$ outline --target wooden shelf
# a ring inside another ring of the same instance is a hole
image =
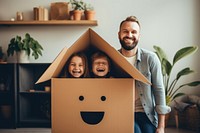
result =
[[[21,94],[50,94],[50,92],[42,91],[35,90],[35,91],[30,92],[32,91],[23,91],[19,93]]]
[[[76,25],[85,26],[83,25],[97,26],[97,20],[81,20],[77,21],[75,20],[50,20],[48,21],[0,21],[0,26],[15,26],[19,25],[23,26],[28,25]]]

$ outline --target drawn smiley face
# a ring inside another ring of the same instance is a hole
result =
[[[93,125],[95,125],[101,122],[103,119],[105,112],[103,111],[80,111],[80,115],[83,121],[88,124]],[[85,97],[81,95],[80,97],[79,95],[79,101],[83,102],[85,99]],[[106,101],[106,96],[101,96],[100,99],[103,103],[104,102]]]

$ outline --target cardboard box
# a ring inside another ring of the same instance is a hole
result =
[[[64,48],[61,52],[45,72],[40,78],[37,83],[43,82],[51,79],[51,83],[52,89],[51,88],[52,102],[52,133],[111,133],[134,133],[134,115],[135,79],[145,83],[150,84],[150,83],[139,71],[126,61],[126,59],[116,50],[112,47],[96,33],[93,30],[89,29],[68,49]],[[99,50],[105,52],[109,56],[112,61],[112,67],[114,78],[107,78],[103,79],[97,78],[80,78],[76,79],[72,78],[58,78],[69,57],[74,53],[81,51],[85,51],[89,58],[92,51]],[[80,100],[79,97],[84,97],[83,101]]]

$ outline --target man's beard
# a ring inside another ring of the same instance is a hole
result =
[[[119,39],[120,42],[122,47],[126,50],[128,50],[128,51],[133,49],[137,46],[138,42],[139,41],[134,38],[124,37],[123,39]],[[134,40],[134,42],[130,45],[129,45],[123,40],[125,39],[128,38]]]

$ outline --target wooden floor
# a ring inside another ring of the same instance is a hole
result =
[[[51,133],[51,129],[49,128],[19,128],[15,129],[0,129],[0,133]],[[165,133],[197,133],[197,132],[186,130],[173,128],[169,128],[167,127],[165,131]]]

